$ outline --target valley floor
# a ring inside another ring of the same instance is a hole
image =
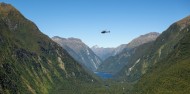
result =
[[[118,82],[111,80],[107,80],[101,83],[93,83],[77,84],[67,85],[69,86],[66,89],[64,84],[60,84],[56,89],[52,90],[50,94],[129,94],[129,91],[131,91],[133,85],[130,84],[125,82]],[[73,85],[74,85],[74,88],[69,88],[69,87],[73,87]]]

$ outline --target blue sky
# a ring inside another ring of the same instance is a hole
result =
[[[162,32],[168,28],[171,24],[189,15],[190,15],[190,0],[29,0],[25,1],[21,0],[0,0],[2,2],[8,3],[14,6],[27,18],[31,20],[36,23],[39,28],[42,32],[50,37],[57,36],[68,38],[68,37],[72,37],[79,38],[90,47],[94,45],[98,45],[101,47],[115,47],[121,44],[125,44],[129,42],[136,37],[149,32]],[[99,33],[103,30],[109,30],[112,32],[108,34],[103,34]]]

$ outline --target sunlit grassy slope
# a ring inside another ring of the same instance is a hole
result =
[[[140,80],[135,86],[134,91],[138,93],[137,94],[141,93],[146,94],[146,93],[155,94],[178,94],[189,94],[190,92],[190,30],[189,32],[190,26],[188,26],[181,31],[179,32],[184,33],[185,33],[185,36],[177,43],[173,52],[171,53],[165,58],[153,66],[151,68]]]

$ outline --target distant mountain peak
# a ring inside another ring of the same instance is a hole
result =
[[[77,42],[82,42],[82,40],[78,38],[71,37],[66,39]]]
[[[97,45],[95,45],[90,48],[101,48]]]
[[[178,21],[177,24],[181,25],[184,24],[190,24],[190,16],[188,16]]]
[[[19,30],[17,29],[23,26],[28,26],[33,28],[30,29],[34,29],[31,31],[37,31],[38,27],[31,21],[27,19],[15,8],[11,5],[9,4],[4,3],[0,3],[0,16],[2,20],[6,23],[11,31],[14,31]]]
[[[51,38],[53,39],[60,38],[60,39],[62,38],[58,36],[54,36],[54,37]]]
[[[151,33],[146,33],[148,34],[141,35],[138,37],[137,38],[145,37],[158,36],[161,34],[157,32],[149,32]]]
[[[155,32],[151,32],[146,34],[144,35],[159,35],[161,33]]]
[[[136,47],[140,45],[148,42],[153,41],[161,34],[157,32],[151,32],[146,34],[145,34],[138,37],[134,39],[129,43],[127,44],[128,48],[131,48]]]
[[[3,16],[8,16],[10,14],[16,14],[19,15],[17,14],[21,15],[18,10],[13,7],[12,5],[8,4],[2,2],[1,4],[0,2],[0,14]]]
[[[81,64],[88,68],[89,69],[93,71],[95,71],[100,64],[101,63],[101,59],[98,58],[100,57],[97,57],[91,49],[84,43],[80,40],[81,39],[70,37],[72,38],[62,38],[58,36],[54,36],[56,37],[52,37],[52,41],[53,40],[63,47],[66,51],[67,50],[70,55]]]
[[[5,7],[10,6],[12,5],[2,2],[0,4],[1,7]]]
[[[177,25],[179,25],[181,27],[180,31],[186,27],[186,26],[190,25],[190,16],[188,16],[184,18],[177,22],[176,21]]]
[[[68,38],[64,38],[57,36],[52,37],[53,40],[66,40],[74,42],[78,42],[79,43],[83,41],[81,39],[72,37]]]

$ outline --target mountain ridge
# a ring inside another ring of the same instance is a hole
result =
[[[53,37],[52,40],[56,42],[61,46],[67,50],[72,57],[76,60],[82,65],[93,71],[97,71],[96,70],[102,61],[101,62],[101,58],[100,60],[99,57],[95,55],[93,51],[84,43],[79,39],[77,38],[65,38],[57,37]]]

